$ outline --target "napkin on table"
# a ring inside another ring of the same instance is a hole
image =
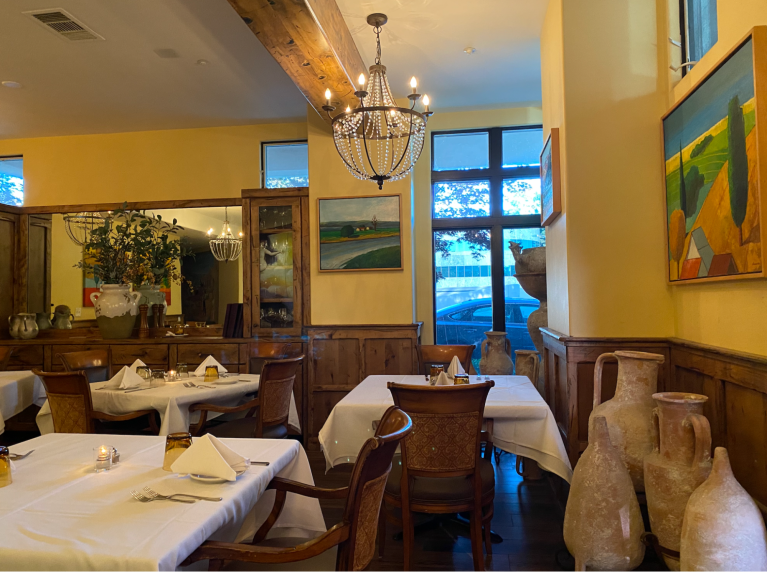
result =
[[[135,370],[128,367],[129,366],[124,366],[117,374],[108,381],[106,387],[124,389],[135,388],[145,381],[145,380],[138,375]]]
[[[206,367],[209,366],[217,366],[219,374],[223,373],[227,373],[227,369],[225,368],[219,363],[210,355],[196,368],[194,372],[195,376],[204,376]]]
[[[450,379],[454,379],[456,374],[464,374],[465,372],[457,356],[454,356],[451,361],[448,367],[447,371],[447,375]]]
[[[236,453],[211,434],[206,434],[201,438],[194,440],[193,444],[172,464],[171,470],[176,473],[187,474],[191,473],[220,478],[235,482],[237,472],[247,469],[249,462],[246,458]]]
[[[448,377],[448,376],[444,371],[439,374],[436,381],[434,385],[441,386],[454,385],[454,381]]]
[[[130,367],[130,368],[133,372],[137,372],[137,368],[140,367],[146,367],[146,365],[142,360],[138,359],[133,362],[133,363]]]

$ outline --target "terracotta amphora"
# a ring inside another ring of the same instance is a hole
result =
[[[734,477],[726,448],[716,447],[713,464],[709,478],[693,492],[689,499],[685,512],[681,535],[681,570],[767,570],[767,533],[762,515],[755,502]]]
[[[501,332],[489,331],[485,332],[487,339],[482,341],[481,348],[481,358],[479,364],[480,374],[485,375],[512,375],[514,370],[514,364],[510,356],[511,348],[506,332]]]
[[[633,484],[617,449],[612,445],[605,417],[597,416],[590,421],[589,444],[577,464],[573,474],[564,520],[564,540],[569,551],[575,559],[575,570],[584,570],[588,567],[597,570],[633,570],[643,561],[645,548],[641,541],[644,526]]]
[[[637,492],[644,492],[643,465],[644,457],[652,452],[655,439],[652,412],[655,406],[652,396],[656,393],[659,366],[665,361],[664,355],[631,351],[619,351],[603,354],[596,360],[594,379],[594,407],[590,417],[589,426],[596,415],[606,417],[612,443],[618,450],[627,468]],[[612,358],[618,358],[618,375],[616,391],[613,398],[601,404],[602,373],[604,362]]]
[[[657,536],[661,546],[679,552],[682,523],[687,502],[693,491],[705,481],[711,470],[711,434],[709,422],[703,414],[703,405],[708,400],[706,396],[688,393],[669,392],[652,395],[658,406],[652,414],[657,426],[659,440],[655,442],[653,452],[644,458],[644,479],[651,530]],[[670,570],[679,570],[680,560],[664,554],[664,559]]]

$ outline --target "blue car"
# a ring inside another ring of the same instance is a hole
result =
[[[484,332],[492,330],[492,306],[490,298],[483,298],[464,302],[444,308],[436,313],[436,339],[438,344],[477,344],[471,360],[476,364],[481,356],[480,344],[482,340],[486,339]],[[540,306],[538,300],[530,298],[505,298],[505,323],[507,336],[511,343],[512,357],[515,350],[523,349],[528,350],[535,350],[527,328],[527,317]]]

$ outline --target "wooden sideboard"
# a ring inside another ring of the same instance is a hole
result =
[[[581,338],[566,336],[550,329],[543,329],[544,353],[545,398],[552,410],[572,464],[576,464],[588,441],[588,418],[592,410],[594,365],[598,355],[619,350],[645,351],[664,355],[666,360],[659,372],[658,391],[677,391],[698,393],[710,397],[703,410],[711,425],[713,447],[727,447],[735,476],[760,505],[763,511],[767,511],[767,358],[673,338]],[[614,395],[617,378],[617,364],[605,363],[601,400],[609,399]]]

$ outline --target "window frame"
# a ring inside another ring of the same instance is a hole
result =
[[[22,179],[24,187],[24,195],[22,199],[22,205],[14,205],[7,203],[0,202],[0,205],[8,207],[18,208],[24,205],[24,200],[26,196],[26,190],[25,181],[23,175],[23,161],[24,157],[23,154],[16,154],[12,155],[0,155],[0,162],[4,161],[21,160],[22,162]]]
[[[491,301],[505,300],[503,229],[515,228],[541,228],[541,214],[521,215],[503,215],[503,180],[510,180],[540,178],[540,165],[503,168],[502,137],[504,131],[521,130],[540,130],[544,127],[538,123],[530,125],[437,131],[431,132],[431,174],[432,272],[433,320],[436,344],[437,326],[436,251],[434,237],[434,231],[485,229],[490,231],[491,279]],[[489,136],[489,169],[448,170],[434,171],[434,136],[462,133],[478,133],[487,132]],[[463,182],[466,181],[489,181],[490,193],[490,215],[480,217],[434,218],[434,188],[436,183],[445,182]],[[506,331],[505,314],[505,304],[496,304],[492,303],[492,325],[494,331]]]
[[[269,146],[273,146],[297,144],[306,144],[308,149],[308,139],[297,139],[295,140],[287,140],[265,141],[261,141],[260,165],[261,163],[260,176],[261,187],[265,189],[266,188],[266,148]],[[282,187],[273,187],[277,189]]]
[[[681,54],[681,60],[682,64],[681,69],[682,77],[686,76],[694,65],[683,65],[693,63],[690,56],[689,37],[689,16],[688,4],[690,0],[679,0],[679,18],[680,32]],[[717,39],[718,37],[718,29],[717,31]],[[718,0],[715,0],[718,4]],[[718,19],[717,24],[718,27]]]

